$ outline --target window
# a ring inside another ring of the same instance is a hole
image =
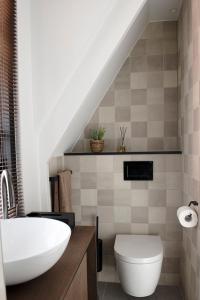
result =
[[[7,169],[11,172],[15,196],[15,200],[18,205],[18,213],[23,215],[23,204],[20,169],[19,149],[18,134],[18,112],[17,89],[17,62],[16,39],[16,2],[13,0],[1,0],[0,3],[0,174],[3,169]],[[9,211],[9,217],[12,217],[15,211]],[[2,209],[0,211],[0,216],[2,216]],[[2,203],[0,203],[1,207],[2,208]]]

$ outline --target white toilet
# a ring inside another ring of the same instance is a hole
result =
[[[139,297],[145,297],[150,295],[154,293],[160,277],[161,270],[163,258],[163,247],[162,242],[159,236],[149,235],[116,235],[114,249],[118,273],[120,281],[122,287],[126,293],[132,296]]]

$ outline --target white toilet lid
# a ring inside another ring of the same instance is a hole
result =
[[[127,262],[134,263],[151,263],[160,260],[162,260],[163,256],[163,247],[162,242],[160,238],[160,236],[150,235],[116,235],[116,237],[114,247],[115,255],[120,259]]]

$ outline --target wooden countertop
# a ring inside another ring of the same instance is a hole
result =
[[[68,246],[63,255],[57,263],[48,271],[35,279],[19,285],[7,287],[7,299],[10,300],[60,300],[64,298],[70,286],[89,245],[95,234],[95,227],[89,226],[77,226],[73,232],[69,242]]]

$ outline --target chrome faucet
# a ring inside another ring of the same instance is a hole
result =
[[[9,171],[7,170],[3,170],[1,174],[0,181],[0,201],[2,202],[3,216],[4,219],[8,218],[8,209],[10,209],[15,207],[15,202],[14,191],[11,176]]]

